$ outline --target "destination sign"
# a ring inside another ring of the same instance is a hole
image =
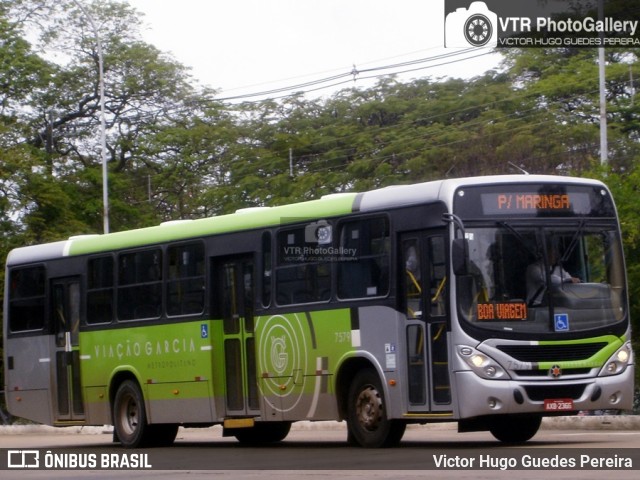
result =
[[[454,212],[463,219],[474,219],[484,217],[562,217],[615,217],[615,211],[612,200],[609,194],[604,188],[596,186],[560,184],[556,185],[546,184],[507,184],[501,185],[471,186],[458,188],[454,200]]]
[[[527,214],[550,213],[559,213],[584,214],[590,211],[590,200],[588,195],[583,193],[529,193],[509,192],[507,193],[485,193],[481,194],[481,199],[483,210],[486,214]]]
[[[480,321],[499,321],[526,320],[528,317],[528,311],[526,303],[522,302],[505,302],[501,303],[477,303],[477,319]]]
[[[546,210],[569,210],[571,206],[569,194],[497,194],[497,209],[504,209],[509,210],[513,209],[520,210],[534,209],[537,210],[541,209]]]

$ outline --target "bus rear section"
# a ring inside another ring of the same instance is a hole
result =
[[[56,281],[50,281],[43,259],[61,254],[65,242],[30,248],[23,258],[18,251],[9,256],[8,264],[16,263],[16,268],[8,269],[5,288],[5,318],[4,331],[5,389],[8,408],[13,415],[52,425],[58,422],[69,424],[83,424],[85,420],[85,411],[80,379],[79,335],[81,294],[80,285],[80,276],[61,275]]]

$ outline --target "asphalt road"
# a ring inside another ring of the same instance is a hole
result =
[[[26,453],[25,465],[32,461],[34,451],[38,451],[40,464],[57,465],[58,469],[31,470],[26,468],[11,468],[0,472],[2,479],[110,478],[183,478],[196,479],[213,476],[235,480],[326,478],[334,477],[372,480],[392,478],[396,480],[420,478],[495,479],[501,478],[536,479],[547,477],[571,480],[602,479],[605,473],[616,469],[615,480],[640,478],[640,431],[635,417],[575,419],[564,425],[546,424],[530,442],[521,447],[505,446],[485,432],[458,434],[453,424],[409,428],[398,448],[370,450],[347,446],[344,425],[335,423],[307,424],[296,426],[284,442],[272,446],[250,447],[241,445],[232,438],[222,438],[220,427],[204,429],[181,429],[173,447],[141,450],[126,450],[113,443],[108,428],[54,429],[46,427],[0,427],[0,465],[7,465],[10,450],[12,466],[20,466],[18,450]],[[76,467],[83,462],[99,468],[103,459],[112,469],[83,470]]]

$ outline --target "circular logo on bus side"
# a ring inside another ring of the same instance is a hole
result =
[[[271,364],[277,374],[282,375],[285,373],[288,363],[289,355],[287,352],[287,345],[286,336],[284,335],[281,337],[271,337]]]
[[[258,374],[260,378],[260,388],[268,404],[276,411],[287,412],[293,410],[299,403],[303,393],[307,369],[307,359],[308,355],[304,332],[295,314],[293,320],[282,315],[275,315],[268,318],[264,317],[258,318],[256,324],[256,333],[258,349],[257,355],[258,361]],[[279,398],[277,402],[270,401],[274,396]]]

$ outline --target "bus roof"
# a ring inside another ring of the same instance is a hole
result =
[[[183,220],[171,221],[155,226],[101,235],[86,235],[70,237],[68,240],[47,244],[16,248],[10,252],[7,261],[7,266],[41,261],[49,259],[108,251],[199,237],[210,235],[263,227],[269,227],[301,221],[350,213],[357,193],[328,195],[318,200],[282,206],[241,209],[232,214],[193,220]]]
[[[513,183],[545,183],[549,184],[568,183],[602,185],[599,181],[568,177],[533,175],[500,175],[439,180],[408,185],[391,186],[362,193],[346,193],[326,195],[321,199],[281,206],[241,209],[232,214],[193,220],[180,220],[167,222],[156,226],[101,235],[90,235],[76,236],[60,242],[18,248],[11,251],[7,259],[7,266],[37,262],[61,257],[95,253],[218,234],[264,227],[271,227],[308,220],[342,215],[354,212],[370,212],[440,200],[450,204],[456,189],[462,186]]]
[[[359,203],[359,211],[371,211],[404,206],[436,200],[440,200],[450,205],[457,188],[478,185],[486,186],[504,184],[521,184],[525,183],[554,185],[561,184],[574,184],[604,186],[601,181],[574,177],[543,175],[496,175],[494,176],[484,176],[448,179],[408,185],[391,186],[368,192],[362,194],[362,198]]]

